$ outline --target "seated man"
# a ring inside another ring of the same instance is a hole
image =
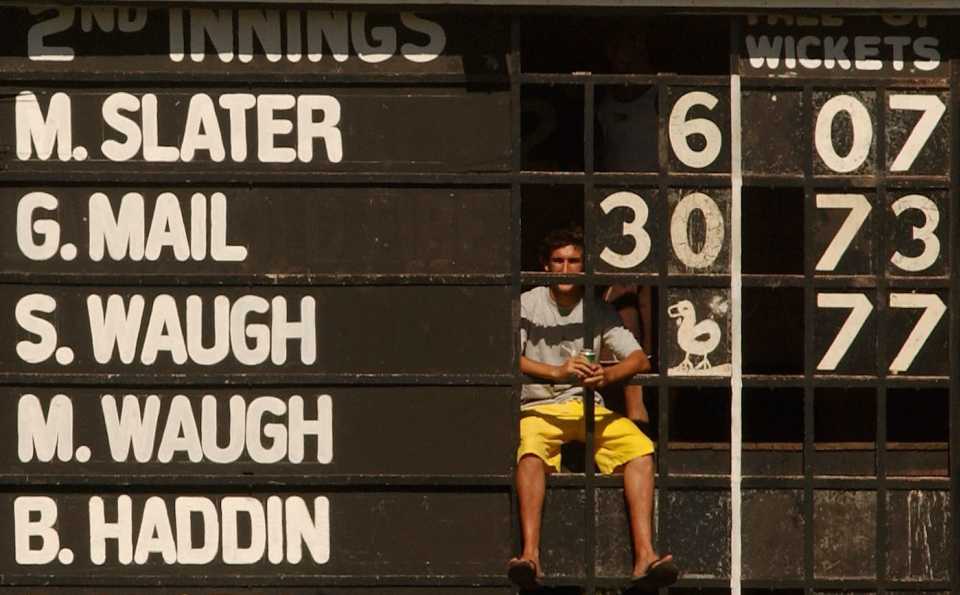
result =
[[[523,543],[523,552],[508,563],[508,576],[519,588],[530,589],[538,587],[542,576],[539,555],[539,542],[546,473],[560,470],[560,448],[565,441],[584,441],[583,387],[595,389],[623,380],[650,367],[646,356],[632,334],[623,327],[615,311],[601,300],[597,301],[602,313],[594,325],[598,332],[592,349],[598,352],[601,346],[609,347],[620,361],[615,366],[601,367],[579,354],[583,348],[583,286],[558,283],[547,287],[537,287],[521,295],[521,370],[524,374],[553,384],[523,385],[521,397],[520,441],[516,478]],[[658,556],[653,547],[651,526],[654,484],[653,443],[629,420],[603,407],[599,395],[595,396],[595,460],[600,472],[607,474],[622,470],[634,549],[633,583],[640,588],[657,588],[674,583],[679,572],[670,555]],[[577,273],[583,270],[583,236],[579,230],[557,230],[545,237],[541,252],[544,270],[555,273]]]

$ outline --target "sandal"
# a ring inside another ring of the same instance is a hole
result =
[[[630,587],[641,590],[648,591],[656,590],[671,585],[676,582],[679,576],[679,567],[671,560],[664,560],[665,557],[660,557],[652,562],[647,568],[645,574],[633,577],[630,582]]]
[[[525,559],[514,558],[508,562],[507,571],[507,576],[512,583],[523,590],[534,590],[541,587],[541,581],[537,566],[533,561]]]

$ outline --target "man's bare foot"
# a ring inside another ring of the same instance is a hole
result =
[[[523,590],[531,590],[539,588],[543,577],[538,557],[534,556],[522,556],[513,558],[508,562],[507,571],[507,575],[511,582]]]

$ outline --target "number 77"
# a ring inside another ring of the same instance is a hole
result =
[[[923,312],[889,367],[889,371],[895,374],[907,371],[947,310],[946,305],[937,294],[890,293],[890,308],[923,308]],[[832,371],[836,369],[865,323],[873,309],[871,302],[864,294],[854,293],[818,293],[817,304],[821,308],[850,308],[851,312],[841,327],[836,336],[817,366],[817,370]]]

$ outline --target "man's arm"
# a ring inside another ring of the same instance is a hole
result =
[[[536,361],[525,356],[520,357],[520,368],[521,372],[533,377],[552,382],[564,382],[574,378],[582,380],[596,373],[594,367],[583,356],[571,357],[562,365],[556,366]]]
[[[647,371],[651,369],[649,361],[642,349],[637,349],[629,354],[626,358],[614,365],[601,368],[590,375],[583,380],[583,385],[589,388],[597,389],[627,379],[635,374]]]

